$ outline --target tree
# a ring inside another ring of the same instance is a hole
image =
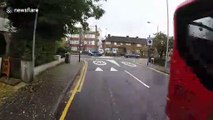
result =
[[[170,37],[169,40],[169,50],[173,49],[174,45],[174,37]]]
[[[153,40],[153,44],[155,45],[152,45],[156,48],[161,59],[163,58],[163,54],[167,53],[166,52],[166,42],[167,38],[166,34],[159,32],[160,33],[156,33],[154,39]]]
[[[99,4],[100,0],[6,0],[7,4],[7,7],[18,8],[31,8],[35,9],[38,8],[39,10],[37,27],[36,36],[36,51],[41,51],[44,53],[36,53],[36,60],[37,60],[44,56],[49,56],[48,52],[49,53],[53,54],[55,43],[55,41],[60,39],[64,36],[65,30],[63,26],[68,25],[69,31],[73,32],[77,29],[73,26],[77,23],[81,23],[84,29],[88,29],[88,23],[86,22],[89,18],[93,17],[98,20],[104,13],[104,11]],[[16,13],[12,12],[14,13],[8,14],[8,18],[11,21],[13,26],[17,28],[17,32],[13,36],[12,46],[16,46],[16,48],[13,48],[15,53],[11,53],[11,55],[15,55],[17,57],[18,54],[15,54],[18,52],[20,56],[27,58],[31,57],[32,39],[34,26],[35,16],[36,13]],[[18,47],[20,51],[14,50]],[[48,43],[49,46],[44,44]],[[50,46],[50,42],[52,46]]]
[[[156,48],[161,59],[163,58],[163,55],[166,55],[166,51],[167,39],[167,35],[163,33],[159,32],[160,33],[156,33],[153,41],[154,45],[153,44],[154,48]],[[169,49],[168,47],[169,51],[173,48],[174,43],[174,39],[175,38],[171,37],[169,39]]]

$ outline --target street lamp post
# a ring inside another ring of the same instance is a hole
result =
[[[169,39],[169,5],[168,0],[166,0],[167,12],[167,41],[166,50],[166,54],[165,67],[165,71],[167,69],[168,59],[168,53]]]
[[[35,76],[34,75],[35,59],[35,40],[36,34],[37,22],[38,16],[38,12],[36,12],[34,25],[33,36],[32,50],[32,74],[33,80]],[[36,8],[39,8],[39,4],[38,7]]]

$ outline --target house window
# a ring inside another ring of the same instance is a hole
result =
[[[70,38],[79,38],[79,34],[74,34],[70,36],[72,37]]]
[[[73,51],[77,51],[78,48],[76,47],[71,47],[72,52]]]
[[[111,42],[106,42],[106,45],[111,45]]]
[[[137,47],[141,47],[142,45],[141,44],[137,44]]]
[[[131,43],[126,43],[126,45],[131,46]]]
[[[123,43],[120,43],[120,45],[123,45]]]
[[[87,41],[84,41],[85,46],[87,43]]]
[[[90,44],[95,45],[95,41],[91,41],[93,42]]]

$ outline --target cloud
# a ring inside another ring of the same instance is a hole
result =
[[[159,30],[165,33],[166,33],[167,21],[166,4],[166,0],[108,0],[107,2],[103,4],[103,6],[106,12],[103,17],[99,20],[97,20],[91,19],[87,21],[92,25],[93,25],[97,24],[100,29],[101,27],[102,32],[102,36],[104,36],[107,34],[126,36],[126,35],[133,36],[147,37],[149,35],[157,32],[157,25],[159,26]],[[173,15],[176,8],[180,3],[184,1],[185,0],[169,0],[170,30],[170,36],[174,35],[173,34]],[[147,24],[147,21],[151,21],[151,24]]]

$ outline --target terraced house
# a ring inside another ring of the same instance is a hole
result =
[[[126,36],[127,37],[117,36],[111,36],[110,33],[106,39],[102,41],[102,46],[104,50],[106,55],[109,54],[114,54],[119,55],[117,56],[123,55],[127,53],[135,53],[139,54],[143,57],[147,56],[147,52],[148,48],[146,44],[147,40],[148,39],[136,37],[132,37]]]

